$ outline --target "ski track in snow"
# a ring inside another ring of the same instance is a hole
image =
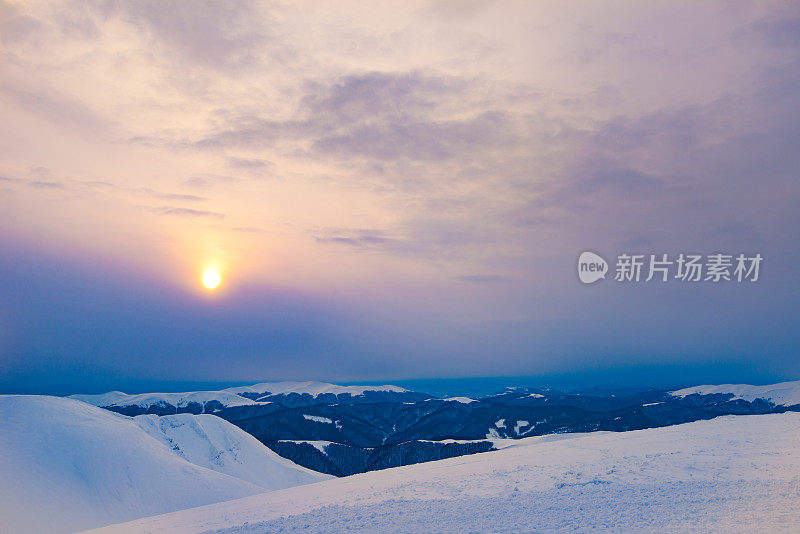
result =
[[[367,473],[140,520],[103,529],[98,532],[242,533],[355,531],[446,532],[461,531],[524,532],[600,531],[607,532],[795,532],[800,516],[800,413],[753,416],[730,416],[676,426],[620,433],[593,433],[551,440],[527,437],[502,450]]]

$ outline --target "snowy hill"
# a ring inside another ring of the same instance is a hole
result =
[[[228,422],[213,415],[178,414],[169,416],[138,415],[133,420],[139,427],[191,463],[253,483],[267,490],[281,489],[328,479],[334,477],[309,470],[281,457],[266,447],[252,436]]]
[[[234,426],[213,416],[199,418],[189,415],[170,418],[162,422],[146,417],[135,420],[74,400],[52,396],[0,396],[0,532],[68,532],[237,498],[262,492],[267,488],[282,487],[324,478],[297,466],[277,457]]]
[[[760,399],[770,402],[777,406],[795,406],[800,405],[800,380],[762,386],[757,386],[742,384],[704,385],[687,388],[671,392],[672,397],[687,397],[693,395],[732,395],[731,400],[743,400],[749,402],[753,402]]]
[[[517,440],[503,450],[362,474],[144,519],[98,530],[106,534],[148,532],[192,533],[213,530],[241,533],[284,531],[323,532],[428,531],[553,531],[676,532],[694,531],[745,532],[795,532],[800,519],[800,413],[720,417],[712,420],[631,432],[544,436]]]

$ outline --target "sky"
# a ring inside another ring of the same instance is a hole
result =
[[[354,381],[473,377],[578,376],[608,381],[669,380],[682,383],[800,379],[800,211],[800,149],[800,10],[790,2],[504,2],[448,1],[358,2],[68,1],[0,2],[0,391],[118,390],[136,384],[307,379]],[[757,282],[615,282],[615,258],[624,254],[762,254]],[[609,260],[611,275],[590,286],[577,280],[576,258],[587,249]],[[218,271],[223,282],[212,292],[200,284],[205,269]]]

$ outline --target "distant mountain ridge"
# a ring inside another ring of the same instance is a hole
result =
[[[624,395],[606,394],[572,394],[549,389],[510,387],[497,394],[475,398],[465,397],[440,398],[394,386],[345,386],[316,382],[269,382],[211,392],[175,394],[145,394],[121,397],[119,393],[93,396],[93,402],[113,402],[104,408],[128,415],[150,414],[163,415],[179,412],[213,413],[239,427],[282,456],[313,470],[339,476],[491,450],[499,447],[502,441],[550,434],[632,430],[660,427],[729,415],[765,414],[800,410],[800,381],[764,386],[733,385],[701,386],[676,390],[651,390]]]
[[[112,392],[96,395],[71,395],[70,397],[96,406],[110,409],[126,415],[138,415],[151,413],[158,415],[170,415],[180,413],[211,413],[229,407],[256,404],[252,400],[236,394],[222,391],[199,391],[180,393],[156,393],[128,394],[121,392]]]
[[[742,384],[706,385],[687,388],[671,392],[672,396],[685,398],[694,395],[700,396],[721,395],[730,395],[730,401],[742,400],[750,403],[762,400],[771,403],[776,406],[791,407],[800,405],[800,381],[790,381],[769,385],[757,386]]]
[[[164,415],[171,415],[179,413],[190,413],[195,414],[214,413],[226,408],[278,401],[288,405],[308,405],[322,402],[333,403],[341,401],[361,401],[372,402],[382,400],[420,400],[429,396],[391,385],[371,386],[356,385],[344,386],[314,381],[298,382],[283,381],[285,382],[265,382],[247,386],[238,386],[216,391],[202,391],[175,393],[152,393],[128,394],[117,391],[94,395],[76,394],[69,397],[100,407],[131,416],[147,414]]]
[[[326,394],[359,396],[369,392],[409,393],[407,389],[392,385],[369,386],[361,385],[353,385],[343,386],[329,383],[310,381],[301,382],[293,381],[282,381],[280,382],[267,382],[255,384],[251,386],[242,386],[227,388],[221,391],[239,394],[256,394],[262,396],[266,395],[305,394],[315,397]]]

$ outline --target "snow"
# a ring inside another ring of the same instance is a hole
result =
[[[193,533],[219,529],[222,533],[291,532],[428,532],[432,531],[555,532],[571,531],[724,532],[796,532],[800,512],[800,412],[780,414],[724,417],[675,426],[620,433],[609,432],[574,435],[544,436],[517,440],[502,450],[371,472],[144,519],[99,530],[105,534],[148,532]]]
[[[146,409],[154,405],[169,405],[181,408],[185,407],[192,403],[203,405],[209,402],[216,401],[226,407],[256,404],[256,402],[232,393],[221,391],[199,391],[195,392],[126,394],[121,392],[114,392],[98,395],[73,395],[69,397],[97,406],[108,407],[139,406]]]
[[[544,395],[536,393],[531,393],[527,395],[525,395],[525,398],[544,398]]]
[[[386,392],[405,393],[409,390],[396,386],[389,385],[373,386],[343,386],[327,383],[310,381],[304,382],[285,381],[281,382],[266,382],[249,386],[231,387],[221,391],[236,394],[245,393],[268,394],[274,395],[295,393],[300,394],[308,394],[314,397],[324,394],[349,394],[353,396],[360,396],[367,392]]]
[[[316,440],[309,440],[305,442],[313,446],[318,450],[324,454],[325,452],[326,447],[332,443],[330,441]]]
[[[469,440],[455,439],[449,438],[442,440],[427,440],[421,439],[416,441],[427,443],[452,444],[463,444],[484,443],[487,441],[483,439],[477,440]]]
[[[333,477],[300,466],[276,454],[251,435],[232,424],[216,416],[208,414],[201,415],[179,414],[168,416],[143,415],[132,418],[139,427],[191,463],[250,482],[267,490],[281,489],[328,479]]]
[[[304,419],[320,423],[332,424],[335,422],[329,418],[318,416],[313,415],[303,414]]]
[[[71,398],[97,406],[108,406],[131,396],[120,391],[113,391],[101,394],[79,394],[71,395],[70,398]]]
[[[448,402],[456,402],[466,404],[477,402],[476,400],[468,397],[449,397],[451,398],[446,398],[442,399],[443,401]]]
[[[15,532],[67,532],[237,498],[262,492],[262,488],[248,482],[189,463],[146,434],[130,419],[73,399],[37,396],[0,396],[0,515],[4,529]]]
[[[506,428],[505,421],[505,419],[499,419],[499,420],[495,422],[495,426],[498,428]]]
[[[571,433],[549,434],[531,437],[523,439],[515,438],[500,438],[491,440],[494,448],[498,450],[522,445],[527,446],[539,443],[549,443],[562,440],[591,435],[595,436],[606,433],[610,433],[610,431],[599,431],[590,433]]]
[[[704,385],[687,388],[671,392],[671,396],[682,397],[694,394],[706,395],[715,394],[733,394],[733,400],[740,399],[751,402],[757,399],[763,399],[771,402],[777,406],[789,406],[800,405],[800,380],[762,386],[757,386],[742,384]]]
[[[519,435],[522,428],[529,426],[529,422],[525,420],[521,420],[517,421],[515,426],[514,429],[515,434]]]
[[[662,402],[653,402],[655,403],[650,403],[642,404],[642,407],[645,407],[659,405],[664,403]]]
[[[129,418],[74,399],[54,397],[9,395],[0,397],[0,532],[70,532],[252,495],[273,487],[284,487],[330,477],[314,474],[277,456],[236,427],[213,415],[196,416],[185,414],[158,419],[155,415]]]
[[[305,443],[309,444],[324,454],[326,447],[332,443],[331,441],[317,440],[280,440],[280,442]],[[318,472],[314,474],[319,474]]]
[[[73,395],[69,397],[100,407],[120,407],[137,406],[146,410],[152,406],[174,406],[181,409],[192,403],[204,404],[214,401],[218,402],[224,407],[231,407],[266,403],[259,398],[257,402],[240,395],[244,393],[255,394],[263,396],[294,393],[311,395],[315,397],[327,393],[360,396],[367,392],[387,392],[404,393],[409,391],[401,387],[389,385],[377,386],[343,386],[319,382],[265,382],[249,386],[233,387],[218,391],[204,391],[173,393],[154,393],[128,394],[117,391],[94,395],[80,394]]]

